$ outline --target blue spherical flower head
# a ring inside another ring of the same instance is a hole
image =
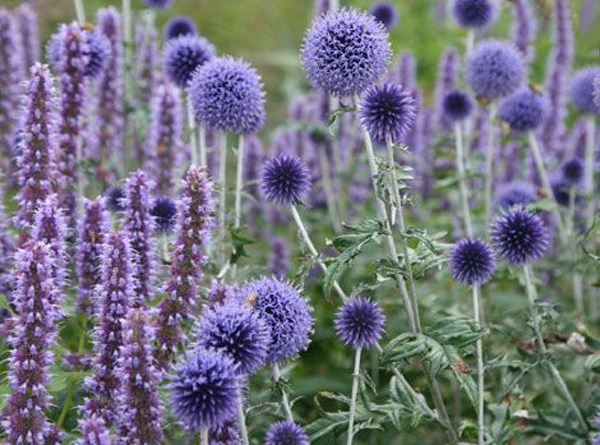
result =
[[[296,356],[309,345],[313,322],[311,314],[312,310],[298,290],[286,281],[273,277],[265,277],[247,283],[239,288],[235,298],[239,303],[251,307],[270,328],[271,332],[271,341],[268,348],[267,363],[279,363]]]
[[[577,110],[583,113],[591,113],[600,114],[600,107],[594,100],[594,82],[600,82],[600,66],[593,66],[582,69],[574,75],[572,83],[572,98],[573,104]]]
[[[541,218],[537,215],[526,210],[516,209],[498,216],[492,223],[490,229],[490,239],[493,247],[497,254],[504,259],[510,264],[514,266],[530,263],[540,258],[549,245],[549,238],[547,230]]]
[[[197,332],[199,346],[219,350],[232,358],[239,372],[248,375],[253,373],[263,366],[265,362],[271,338],[269,326],[260,318],[258,313],[251,310],[250,306],[234,303],[216,306],[207,311],[199,322]]]
[[[585,172],[584,164],[580,159],[576,158],[572,158],[567,160],[561,165],[561,169],[562,179],[566,182],[572,185],[576,185],[582,182],[584,178]]]
[[[448,117],[451,121],[460,121],[469,116],[473,108],[473,101],[467,93],[458,90],[449,91],[444,97],[442,104],[444,116]]]
[[[144,3],[146,7],[154,9],[166,9],[175,0],[144,0]]]
[[[267,161],[264,166],[261,173],[260,183],[261,191],[268,201],[277,204],[295,205],[305,197],[311,186],[311,176],[305,163],[299,158],[291,155],[283,154]]]
[[[98,78],[105,68],[109,60],[111,48],[109,40],[104,34],[97,30],[86,30],[84,33],[86,45],[84,50],[84,54],[86,58],[86,64],[84,74],[88,79],[94,79]]]
[[[164,28],[164,41],[166,42],[174,38],[184,35],[197,35],[197,30],[195,24],[192,19],[183,15],[175,16],[171,18],[165,23]]]
[[[358,114],[362,125],[377,142],[384,143],[388,140],[395,143],[412,128],[416,119],[416,105],[412,94],[396,84],[389,83],[370,87],[363,95],[360,100]]]
[[[501,210],[507,210],[515,206],[525,206],[535,201],[536,195],[535,188],[530,184],[516,181],[506,184],[504,184],[499,187],[496,199],[496,206]]]
[[[125,199],[125,192],[122,187],[116,186],[108,188],[104,193],[106,197],[107,208],[112,212],[121,212],[125,210],[124,204],[123,200]]]
[[[193,76],[189,88],[192,106],[197,120],[212,128],[226,131],[237,134],[253,134],[259,131],[264,124],[265,119],[264,96],[261,79],[255,70],[243,60],[230,57],[223,57],[214,59],[199,69]]]
[[[499,115],[502,120],[509,124],[511,131],[518,133],[523,133],[535,130],[541,125],[546,114],[547,104],[543,95],[526,88],[518,91],[502,101],[499,110]]]
[[[378,341],[382,336],[384,332],[386,319],[380,306],[376,303],[366,298],[360,297],[354,297],[347,301],[337,313],[334,325],[336,332],[343,343],[356,349],[361,348],[368,348]]]
[[[214,47],[209,41],[202,37],[195,35],[183,35],[167,41],[164,51],[164,70],[169,80],[174,84],[180,88],[186,88],[193,74],[196,70],[214,57],[215,51]]]
[[[336,12],[325,13],[315,20],[305,35],[301,51],[302,66],[312,86],[324,90],[328,93],[339,96],[349,96],[361,93],[383,76],[387,68],[391,55],[391,49],[386,28],[370,14],[353,10],[343,9]]]
[[[289,421],[281,421],[272,425],[267,432],[265,440],[265,445],[309,445],[308,437],[305,431],[297,424]]]
[[[486,27],[492,23],[496,16],[497,6],[495,2],[491,0],[455,0],[452,8],[453,14],[457,22],[462,26],[466,28],[473,28],[480,29]]]
[[[376,20],[385,26],[388,31],[395,27],[398,22],[398,13],[396,8],[394,4],[388,1],[381,1],[374,4],[369,10],[370,14],[374,16]]]
[[[232,359],[219,351],[200,349],[190,357],[186,358],[176,366],[168,387],[171,395],[173,410],[185,429],[196,430],[218,427],[237,413],[237,407],[241,400],[241,378]]]
[[[150,209],[150,215],[154,218],[156,230],[160,233],[168,233],[172,232],[175,224],[177,209],[176,202],[171,198],[167,196],[160,196],[155,198]]]
[[[451,249],[449,257],[449,264],[452,276],[457,281],[466,285],[482,284],[489,281],[495,269],[495,259],[492,250],[488,244],[481,240],[468,238],[460,241]]]
[[[488,40],[479,44],[468,59],[466,69],[466,79],[468,83],[478,96],[491,100],[511,94],[521,85],[525,77],[525,69],[522,57],[518,51],[512,44],[495,40]]]
[[[570,203],[570,196],[572,184],[564,180],[561,175],[555,175],[550,180],[550,184],[552,191],[553,196],[557,204],[564,207],[568,207]]]

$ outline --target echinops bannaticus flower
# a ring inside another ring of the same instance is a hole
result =
[[[473,102],[468,94],[459,90],[452,90],[445,95],[443,101],[443,112],[446,117],[453,122],[460,121],[468,117],[473,109]]]
[[[573,157],[569,159],[562,163],[561,168],[561,174],[563,179],[567,182],[572,185],[580,184],[584,180],[585,170],[583,161],[578,158]]]
[[[496,18],[498,7],[495,0],[453,0],[452,10],[455,20],[462,26],[468,28],[474,28],[478,29],[487,27]]]
[[[600,77],[600,66],[593,66],[582,69],[573,76],[571,93],[573,104],[577,110],[583,113],[591,113],[600,114],[600,108],[595,104],[594,97],[594,80]]]
[[[175,226],[177,210],[177,204],[170,196],[158,196],[152,201],[152,205],[150,210],[150,214],[154,221],[155,230],[160,233],[171,233]]]
[[[311,185],[311,177],[307,167],[301,159],[294,156],[284,154],[267,161],[262,169],[260,179],[260,187],[263,194],[267,200],[276,204],[289,204],[294,205],[301,201],[305,197],[309,190]]]
[[[124,203],[125,195],[125,191],[122,187],[118,186],[114,186],[107,189],[103,194],[106,200],[106,206],[109,211],[114,213],[121,212],[125,211]]]
[[[344,303],[337,313],[334,325],[336,332],[342,343],[355,349],[369,348],[379,340],[384,333],[386,319],[380,306],[376,303],[366,298],[360,297],[353,297]]]
[[[545,98],[542,94],[532,91],[527,88],[523,88],[502,101],[499,108],[499,115],[502,120],[509,124],[511,131],[518,133],[523,133],[535,130],[541,125],[547,112],[547,102]]]
[[[533,202],[537,196],[534,188],[531,184],[518,181],[505,184],[499,185],[495,202],[498,209],[502,211],[507,210],[514,206],[519,205],[524,206]]]
[[[392,29],[397,25],[398,21],[398,12],[396,6],[392,2],[386,1],[380,1],[372,5],[369,11],[377,20],[385,26],[388,31]]]
[[[165,42],[171,39],[176,38],[182,35],[197,35],[197,30],[195,24],[193,20],[187,16],[180,15],[172,17],[165,23],[164,28],[164,36],[163,38]]]
[[[309,445],[308,437],[305,431],[297,424],[289,421],[281,421],[272,425],[267,432],[265,439],[265,445]]]
[[[537,215],[526,210],[516,209],[503,214],[497,217],[492,223],[490,227],[490,239],[493,247],[497,254],[513,266],[530,263],[540,258],[549,245],[549,237],[548,232],[541,218]]]
[[[469,285],[482,284],[489,281],[495,270],[495,260],[493,252],[490,246],[482,240],[467,238],[461,240],[454,245],[449,254],[449,265],[451,273],[454,279],[462,284]]]
[[[186,88],[193,75],[196,70],[214,57],[215,53],[215,47],[206,39],[198,35],[182,35],[168,41],[163,51],[163,56],[164,70],[167,77],[173,84],[180,88]]]

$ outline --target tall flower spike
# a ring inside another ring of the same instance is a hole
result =
[[[78,232],[78,241],[76,257],[76,262],[77,268],[79,289],[78,287],[77,306],[78,310],[90,316],[95,313],[94,296],[94,291],[101,281],[101,270],[102,250],[108,229],[108,216],[105,211],[105,200],[101,197],[93,201],[85,200],[83,206],[84,212]]]
[[[151,214],[151,208],[150,193],[153,188],[153,184],[141,169],[130,174],[126,183],[125,198],[123,202],[125,208],[124,223],[125,231],[130,242],[135,283],[134,288],[135,297],[132,303],[134,307],[144,306],[151,295],[151,287],[155,269],[155,254],[153,242],[154,220]]]
[[[61,50],[59,78],[61,101],[59,156],[59,166],[62,182],[61,198],[62,204],[69,216],[69,227],[75,229],[77,222],[77,202],[79,169],[77,165],[78,148],[81,143],[81,136],[83,125],[85,92],[86,92],[85,72],[86,64],[85,60],[86,46],[85,37],[80,27],[77,23],[61,26]]]
[[[182,339],[181,320],[189,317],[196,305],[198,297],[198,291],[197,282],[202,274],[200,268],[207,259],[203,252],[208,242],[209,233],[213,223],[211,215],[214,209],[214,204],[212,196],[212,186],[204,169],[196,166],[190,166],[182,183],[182,192],[178,206],[175,232],[177,236],[169,278],[165,286],[166,297],[159,303],[157,321],[157,343],[155,355],[160,365],[165,366],[171,358]]]
[[[13,348],[9,360],[9,373],[8,380],[12,390],[4,413],[6,421],[5,426],[9,443],[16,444],[46,445],[51,432],[50,425],[44,413],[49,406],[50,399],[46,387],[49,382],[49,369],[52,365],[53,359],[52,348],[56,334],[58,314],[54,303],[59,297],[59,291],[52,277],[51,265],[53,258],[50,247],[42,242],[31,241],[16,254],[16,286],[13,300],[20,316],[10,338],[10,342]]]
[[[435,91],[435,97],[436,101],[434,123],[435,127],[447,132],[452,130],[452,123],[444,113],[443,101],[447,93],[455,88],[457,81],[457,77],[459,65],[458,55],[455,49],[451,48],[442,54],[439,63]]]
[[[290,266],[290,258],[285,239],[275,235],[271,235],[268,239],[269,243],[270,253],[269,259],[267,267],[273,275],[283,279],[287,276]]]
[[[34,64],[40,60],[40,42],[38,34],[38,19],[37,14],[29,3],[22,3],[15,11],[21,46],[20,56],[23,68],[23,72],[27,73]]]
[[[155,367],[152,355],[152,345],[154,341],[154,329],[151,324],[145,308],[131,309],[128,313],[124,323],[124,336],[117,368],[117,372],[122,382],[121,392],[119,398],[120,412],[117,431],[121,443],[132,444],[159,445],[163,438],[160,421],[162,413],[158,392],[158,388],[160,381],[160,375]]]
[[[108,428],[107,428],[103,419],[97,416],[92,416],[88,418],[84,418],[79,421],[79,425],[81,432],[81,438],[76,441],[76,445],[112,445],[112,442]]]
[[[10,13],[4,9],[0,9],[0,153],[5,160],[5,165],[8,167],[10,160],[14,155],[13,148],[14,133],[18,123],[18,114],[14,110],[18,108],[19,100],[19,83],[21,79],[21,74],[18,46],[17,35],[14,22]],[[8,172],[8,168],[3,170]]]
[[[148,138],[146,146],[147,154],[146,158],[156,184],[157,193],[167,195],[173,192],[173,178],[175,169],[178,164],[178,155],[182,150],[184,145],[182,137],[183,130],[181,101],[179,92],[172,85],[164,84],[156,91],[152,104]]]
[[[8,230],[4,204],[4,195],[2,187],[0,185],[0,293],[4,293],[10,300],[10,295],[12,284],[12,264],[14,247],[12,237]]]
[[[136,37],[137,43],[136,47],[137,51],[135,59],[137,72],[136,79],[138,86],[139,95],[138,99],[140,104],[144,106],[150,103],[153,98],[157,84],[159,73],[158,67],[159,61],[159,53],[157,39],[157,31],[153,26],[143,25],[138,28]]]
[[[512,33],[512,41],[523,56],[525,61],[530,64],[533,59],[534,53],[533,43],[535,38],[536,30],[536,21],[530,4],[530,0],[515,0],[513,8],[513,17],[514,17]]]
[[[17,215],[17,225],[22,229],[26,229],[33,223],[36,210],[46,197],[56,191],[57,183],[56,158],[57,148],[58,113],[56,93],[54,85],[54,80],[47,67],[38,63],[31,70],[26,92],[24,98],[19,146],[20,153],[18,159],[20,192],[18,196],[19,200],[19,209]]]
[[[103,256],[101,269],[102,281],[98,288],[97,299],[99,306],[97,311],[98,327],[96,327],[94,348],[95,354],[93,368],[96,373],[85,380],[85,386],[92,397],[85,402],[85,416],[89,418],[94,415],[102,417],[108,426],[115,423],[115,410],[121,382],[121,378],[116,372],[120,349],[123,344],[123,320],[132,303],[134,295],[132,255],[126,233],[120,232],[112,232],[107,235],[103,248]]]

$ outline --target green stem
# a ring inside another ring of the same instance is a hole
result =
[[[341,226],[337,210],[335,198],[331,182],[330,170],[330,166],[327,154],[324,149],[319,149],[319,155],[320,167],[322,175],[323,187],[325,194],[327,207],[330,219],[335,233],[338,234],[341,232]]]
[[[209,445],[209,432],[208,428],[203,428],[200,433],[201,438],[200,439],[200,444],[203,445]]]
[[[86,20],[85,13],[85,11],[82,0],[74,0],[74,4],[76,13],[77,21],[78,21],[80,25],[84,25]]]
[[[586,122],[586,149],[584,166],[585,164],[585,188],[587,201],[586,214],[586,228],[588,229],[592,227],[594,219],[595,204],[594,183],[595,162],[594,161],[595,117],[589,116]]]
[[[347,445],[352,445],[354,434],[354,424],[355,418],[358,389],[360,377],[360,366],[362,347],[357,348],[355,353],[354,368],[352,378],[352,384],[351,401],[350,406],[348,427],[347,440]]]
[[[234,211],[235,209],[234,226],[235,228],[239,228],[241,224],[241,204],[242,200],[243,178],[243,167],[245,146],[244,141],[244,136],[240,135],[239,137],[237,155],[236,189],[235,194],[235,202]]]
[[[198,165],[199,161],[198,156],[198,144],[197,139],[195,118],[194,118],[191,101],[188,96],[186,109],[188,128],[190,149],[191,153],[191,165]]]
[[[220,247],[219,245],[221,263],[225,263],[226,253],[225,245],[226,235],[225,215],[226,203],[226,177],[227,155],[227,139],[224,133],[222,136],[222,145],[220,150],[219,173],[220,196],[219,207],[219,237]]]
[[[200,166],[205,167],[207,166],[206,139],[206,133],[204,125],[200,124],[198,129],[199,151],[199,158]]]
[[[240,428],[242,441],[243,445],[249,445],[249,439],[246,425],[246,421],[243,403],[243,401],[240,401],[238,408],[238,420]]]
[[[489,108],[489,124],[487,144],[485,160],[485,202],[485,219],[487,225],[490,222],[491,218],[492,194],[493,174],[494,137],[494,130],[493,121],[495,120],[496,112],[496,104],[492,102]]]
[[[293,414],[291,408],[287,394],[284,388],[281,388],[282,398],[282,405],[285,413],[286,419],[291,422],[294,422]],[[273,373],[273,378],[276,383],[279,383],[281,379],[281,373],[278,364],[274,364],[272,369]]]
[[[485,444],[485,418],[484,395],[484,363],[483,356],[482,339],[479,339],[476,344],[477,366],[477,376],[478,398],[477,406],[478,428],[478,444],[481,445]],[[482,327],[479,291],[480,291],[479,285],[475,284],[472,288],[474,318],[478,325]]]
[[[473,230],[469,202],[469,193],[468,191],[465,165],[464,161],[465,157],[462,131],[460,122],[456,122],[454,126],[455,131],[456,153],[456,162],[459,178],[459,186],[461,198],[462,212],[465,225],[465,229],[468,237],[473,238]]]

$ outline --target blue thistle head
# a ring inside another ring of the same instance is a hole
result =
[[[378,22],[379,22],[389,31],[397,25],[399,16],[396,6],[392,2],[386,1],[379,1],[372,6],[369,11],[371,15],[373,15]]]
[[[549,236],[546,228],[541,218],[537,215],[526,210],[516,209],[503,214],[497,217],[492,223],[490,229],[490,237],[491,243],[496,253],[510,264],[514,266],[530,263],[540,258],[549,245]]]
[[[582,69],[573,76],[571,91],[573,104],[577,110],[583,113],[591,113],[600,114],[600,107],[595,103],[594,96],[594,81],[599,82],[600,74],[600,66],[593,66]]]
[[[265,439],[265,445],[309,445],[308,437],[305,431],[297,424],[289,421],[281,421],[272,425],[267,432]]]
[[[175,201],[170,196],[159,196],[154,199],[150,211],[150,215],[154,218],[155,228],[159,233],[172,233],[176,221],[177,205]]]
[[[547,113],[547,104],[543,95],[532,91],[527,87],[518,91],[502,101],[500,105],[499,112],[500,118],[509,124],[512,131],[516,133],[523,133],[535,130],[541,125]]]
[[[561,174],[563,179],[568,183],[572,185],[580,184],[583,180],[585,174],[585,170],[583,162],[578,158],[572,158],[565,161],[561,166]]]
[[[467,93],[457,90],[452,90],[445,94],[442,103],[443,115],[453,122],[464,120],[466,118],[470,115],[473,109],[473,101]]]
[[[111,51],[110,42],[104,34],[96,30],[85,30],[84,33],[85,41],[86,45],[83,52],[86,59],[86,65],[84,71],[84,75],[89,79],[97,79],[104,70],[108,62]]]
[[[459,241],[450,251],[449,260],[449,264],[452,275],[455,280],[466,285],[482,284],[488,281],[491,277],[495,269],[495,259],[492,250],[488,244],[481,240],[468,238]]]
[[[166,42],[174,38],[184,35],[197,35],[197,30],[195,24],[193,20],[187,16],[181,15],[172,17],[165,23],[164,28],[164,41]]]
[[[114,186],[107,189],[104,193],[106,200],[106,205],[109,211],[114,213],[119,212],[123,212],[125,209],[124,203],[125,195],[125,191],[122,187]]]
[[[457,22],[462,26],[466,28],[474,28],[479,29],[487,27],[496,18],[497,8],[495,1],[491,0],[455,0],[452,6],[452,12]]]
[[[180,88],[186,88],[196,70],[214,57],[215,51],[214,47],[209,41],[202,37],[197,35],[182,35],[168,41],[165,46],[163,58],[164,62],[164,70],[169,80],[174,84]]]
[[[360,297],[354,297],[347,301],[336,314],[335,327],[336,332],[343,343],[356,349],[361,348],[368,348],[378,341],[382,336],[384,332],[386,319],[380,306],[376,303],[366,298]]]
[[[510,208],[518,205],[523,206],[534,202],[536,198],[535,188],[530,183],[520,182],[517,181],[501,185],[498,189],[496,200],[496,206],[501,210],[509,210]]]
[[[278,204],[287,204],[294,205],[301,201],[309,191],[311,184],[311,177],[308,169],[304,162],[299,158],[291,155],[283,154],[267,161],[264,166],[261,173],[260,182],[261,191],[268,201]]]

